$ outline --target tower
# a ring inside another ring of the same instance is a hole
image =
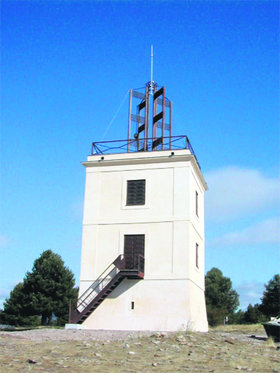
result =
[[[80,286],[77,307],[69,312],[70,323],[77,323],[88,329],[127,330],[149,330],[172,331],[187,329],[206,332],[208,328],[206,313],[204,291],[204,193],[207,189],[200,167],[187,136],[172,136],[172,104],[165,95],[165,87],[160,87],[152,80],[147,84],[144,92],[130,90],[129,104],[128,139],[106,142],[96,142],[92,144],[92,153],[84,164],[86,172]],[[136,132],[132,133],[132,122],[136,123]]]

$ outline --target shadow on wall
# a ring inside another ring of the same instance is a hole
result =
[[[134,279],[136,280],[128,279],[124,279],[112,292],[108,297],[109,299],[112,298],[116,298],[122,294],[123,294],[138,283],[138,282],[143,280],[139,279]]]

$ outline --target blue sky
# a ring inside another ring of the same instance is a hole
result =
[[[154,79],[160,85],[166,85],[167,95],[173,102],[174,135],[187,134],[197,155],[209,188],[206,197],[206,271],[216,266],[232,279],[234,288],[239,292],[242,307],[258,302],[266,284],[279,270],[280,215],[279,148],[279,1],[92,1],[12,1],[2,0],[1,156],[0,303],[8,296],[10,291],[32,267],[33,262],[46,248],[60,254],[79,282],[83,198],[85,172],[80,162],[86,160],[92,141],[127,138],[127,99],[112,124],[108,126],[129,88],[143,87],[150,78],[150,45],[154,44]]]

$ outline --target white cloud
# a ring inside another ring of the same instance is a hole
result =
[[[254,225],[247,227],[240,231],[227,233],[221,236],[210,241],[208,245],[221,246],[238,245],[243,244],[252,245],[268,243],[269,244],[275,244],[280,243],[280,217],[275,218],[267,219]]]
[[[237,292],[239,295],[240,304],[240,308],[245,309],[246,309],[249,304],[253,305],[257,303],[261,303],[261,298],[263,295],[264,288],[264,284],[259,282],[244,282],[235,288]]]
[[[8,237],[0,233],[0,247],[4,247],[8,246],[9,242],[10,241]]]
[[[280,202],[280,178],[269,178],[265,176],[260,172],[254,169],[246,169],[238,167],[227,167],[221,169],[212,171],[205,174],[205,178],[209,187],[205,197],[205,211],[207,220],[219,222],[232,220],[242,216],[246,216],[254,212],[264,210]]]

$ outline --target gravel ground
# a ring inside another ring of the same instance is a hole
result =
[[[142,337],[147,337],[161,333],[148,331],[122,331],[100,330],[85,330],[47,329],[36,329],[34,330],[30,330],[10,332],[6,332],[0,331],[0,335],[8,335],[12,337],[20,338],[32,341],[67,341],[71,340],[84,341],[112,341],[123,340]],[[234,340],[252,343],[261,343],[267,338],[265,333],[251,334],[232,332],[209,331],[211,332],[226,338],[228,337]],[[169,333],[163,332],[163,335],[171,335],[177,333]]]
[[[12,337],[20,338],[32,341],[45,341],[49,340],[56,341],[64,341],[73,340],[84,341],[88,340],[103,341],[110,341],[123,340],[145,336],[151,336],[155,332],[145,331],[121,331],[99,330],[83,330],[50,329],[37,329],[33,330],[18,331],[10,332],[6,332],[0,331],[0,335],[8,335]]]
[[[56,373],[60,372],[81,373],[138,373],[142,372],[173,373],[177,372],[226,373],[234,373],[245,371],[255,373],[280,373],[280,344],[267,339],[261,326],[256,327],[232,326],[212,329],[207,333],[182,332],[174,333],[164,333],[156,332],[89,330],[42,329],[8,332],[0,331],[0,373],[33,372]]]

